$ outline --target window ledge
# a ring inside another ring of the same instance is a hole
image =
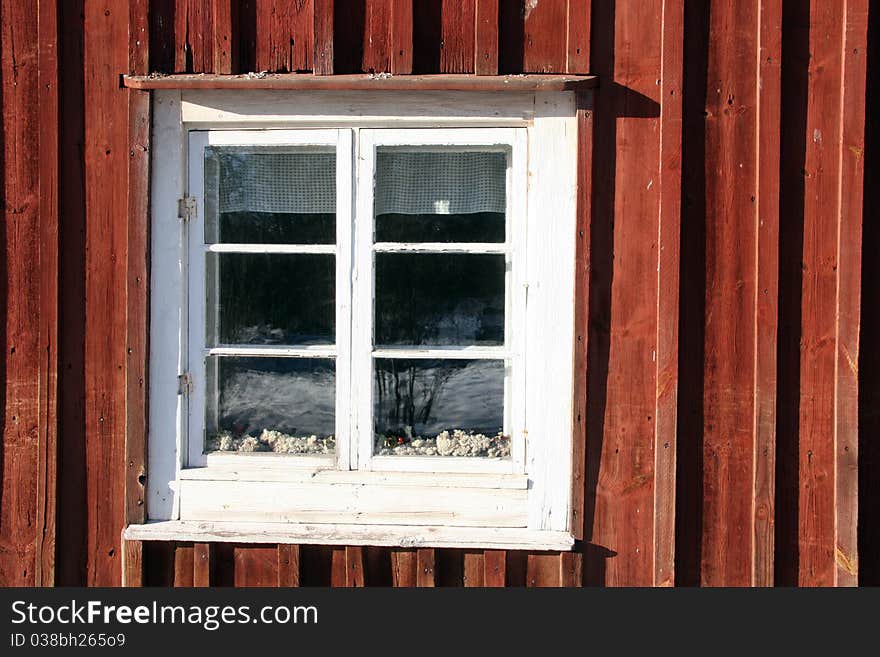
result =
[[[259,74],[251,73],[239,75],[190,74],[137,76],[123,76],[124,86],[142,90],[167,89],[245,89],[350,91],[355,90],[418,91],[528,91],[534,92],[577,91],[597,87],[598,77],[589,75],[528,75],[482,76],[467,74],[413,75],[361,74],[322,76],[307,74]]]
[[[371,546],[500,549],[529,550],[570,551],[575,541],[569,532],[531,530],[519,528],[495,528],[383,525],[270,523],[175,521],[158,521],[128,526],[123,535],[126,540],[255,543],[287,543],[329,545],[358,545]]]

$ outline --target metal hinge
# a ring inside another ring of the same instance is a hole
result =
[[[192,391],[193,387],[193,383],[192,378],[189,372],[184,372],[178,376],[178,394],[181,395],[188,396]]]
[[[196,217],[197,207],[195,198],[187,196],[185,196],[178,200],[178,218],[185,222],[187,222]]]

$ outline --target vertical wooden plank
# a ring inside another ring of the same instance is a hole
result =
[[[174,575],[173,586],[176,588],[190,588],[194,586],[194,549],[192,544],[177,544],[174,548]]]
[[[469,73],[474,71],[475,25],[475,0],[460,0],[456,3],[446,0],[442,3],[441,24],[440,73]]]
[[[59,174],[58,17],[55,0],[40,0],[38,7],[38,73],[40,137],[39,141],[40,239],[40,327],[39,331],[40,363],[39,379],[40,383],[36,512],[35,517],[35,585],[52,586],[55,581],[56,512],[58,459],[57,441],[58,331],[58,281],[59,215],[58,194]]]
[[[759,32],[758,5],[754,0],[729,3],[711,12],[709,57],[706,131],[706,309],[704,384],[704,490],[702,576],[704,585],[748,586],[752,583],[754,550],[753,498],[755,477],[756,421],[755,395],[757,327],[756,316],[758,265],[758,222],[756,208],[758,176],[758,141],[757,57]],[[734,45],[734,28],[738,39],[742,46]]]
[[[777,363],[779,251],[781,100],[782,26],[782,0],[761,0],[759,4],[757,155],[757,274],[756,307],[755,439],[754,532],[754,563],[752,581],[753,586],[770,586],[774,585],[775,523],[775,506]]]
[[[126,541],[124,540],[122,544],[123,556],[123,561],[122,586],[127,587],[144,587],[144,544],[140,541]]]
[[[348,571],[346,553],[346,548],[342,547],[335,547],[330,549],[331,554],[330,567],[330,587],[346,587],[348,584]]]
[[[527,587],[557,587],[562,586],[562,559],[560,554],[548,553],[529,553],[527,557],[526,584]]]
[[[233,13],[238,7],[238,2],[234,0],[212,0],[211,10],[212,14],[213,40],[213,72],[219,74],[229,74],[237,70],[237,51],[234,46],[233,27],[236,22],[233,18]]]
[[[589,73],[591,14],[592,6],[591,0],[567,0],[567,55],[565,72],[572,74],[584,74]]]
[[[474,72],[478,75],[497,75],[499,68],[499,52],[498,48],[499,26],[499,11],[498,0],[476,0],[475,7],[475,55]]]
[[[313,0],[298,0],[290,6],[290,25],[288,38],[289,42],[289,60],[288,69],[292,72],[304,72],[312,70],[314,50],[313,40],[314,34],[314,9]]]
[[[234,546],[234,587],[272,587],[277,586],[278,578],[278,559],[277,546],[259,545],[261,546]]]
[[[85,76],[85,198],[86,202],[84,379],[85,383],[85,461],[87,508],[87,585],[114,586],[121,582],[120,536],[125,520],[125,437],[126,430],[127,297],[128,225],[120,219],[128,213],[127,183],[129,162],[128,91],[120,87],[119,76],[129,65],[129,8],[125,5],[106,7],[99,3],[86,3],[84,46]]]
[[[418,548],[416,558],[417,562],[416,579],[416,585],[420,587],[435,587],[435,550],[431,548]]]
[[[858,586],[858,444],[859,422],[858,403],[859,389],[858,368],[860,345],[861,268],[863,224],[865,130],[869,3],[864,0],[847,2],[842,50],[841,137],[839,158],[840,196],[839,206],[837,370],[836,446],[836,535],[835,556],[837,586]],[[872,10],[877,11],[876,3]]]
[[[40,378],[42,361],[46,358],[40,345],[39,311],[42,284],[39,271],[41,240],[39,222],[42,216],[39,197],[41,174],[38,145],[40,138],[38,25],[36,3],[7,1],[0,5],[2,16],[2,122],[0,138],[0,160],[3,164],[4,180],[1,235],[4,239],[0,267],[3,318],[0,332],[5,339],[0,382],[3,406],[3,434],[0,455],[3,477],[0,483],[0,546],[0,580],[7,586],[33,586],[41,555],[35,552],[36,532],[45,530],[32,524],[38,513],[42,522],[46,519],[38,507],[40,470],[43,442],[40,435],[42,426]]]
[[[664,0],[662,8],[662,24],[660,112],[659,213],[659,247],[657,255],[657,329],[655,441],[654,540],[653,586],[672,586],[674,582],[677,403],[678,381],[680,232],[682,161],[683,78],[684,72],[684,5],[678,0]]]
[[[209,543],[195,543],[193,546],[193,586],[205,588],[211,586],[212,554],[212,545]]]
[[[591,239],[590,311],[588,349],[587,486],[585,505],[585,531],[584,578],[591,584],[642,586],[655,584],[658,552],[655,517],[658,476],[669,477],[667,460],[658,464],[656,451],[674,438],[659,435],[657,412],[666,413],[663,426],[669,426],[669,399],[674,399],[674,356],[657,350],[673,348],[678,310],[673,297],[661,298],[658,278],[669,274],[658,270],[669,261],[663,251],[677,252],[678,235],[661,221],[676,221],[661,205],[673,195],[660,196],[664,186],[674,189],[676,170],[660,161],[667,152],[661,144],[660,122],[675,119],[672,110],[661,120],[662,68],[665,48],[681,48],[681,44],[671,44],[663,29],[656,29],[658,16],[681,11],[677,3],[664,12],[662,0],[651,2],[593,6],[591,62],[596,74],[620,83],[600,88],[596,102]],[[672,524],[673,518],[666,514],[663,522]]]
[[[525,2],[524,10],[523,73],[561,73],[565,71],[568,58],[567,38],[560,38],[561,31],[568,22],[568,0],[543,0],[539,2]]]
[[[214,54],[214,35],[212,11],[213,3],[209,0],[188,0],[187,27],[186,37],[188,50],[188,62],[189,70],[194,73],[213,72]]]
[[[482,551],[473,551],[469,550],[464,552],[462,556],[462,566],[463,570],[462,583],[464,587],[482,587],[485,585],[484,558]]]
[[[174,47],[173,72],[180,73],[190,72],[191,54],[190,46],[188,42],[189,12],[189,4],[199,0],[174,0],[173,25],[173,39]]]
[[[393,28],[393,12],[391,0],[365,0],[362,70],[366,72],[380,73],[390,71],[392,58],[391,32]]]
[[[483,564],[484,568],[483,581],[483,586],[490,587],[504,587],[506,584],[506,562],[507,552],[504,550],[485,550],[483,553]]]
[[[864,140],[864,103],[868,5],[864,0],[857,0],[843,4],[811,5],[810,21],[811,52],[808,103],[805,203],[800,415],[799,584],[807,586],[856,585],[858,574],[856,546],[857,486],[857,375],[860,287],[861,220]]]
[[[559,586],[566,587],[580,587],[583,583],[583,574],[582,570],[583,556],[580,552],[568,552],[560,554],[560,566],[561,570],[560,575],[561,581]]]
[[[395,75],[413,73],[413,31],[414,25],[413,0],[391,0],[390,40],[391,60],[390,72]]]
[[[593,140],[593,122],[592,93],[579,93],[577,101],[578,132],[577,211],[575,246],[575,256],[574,313],[575,329],[572,436],[572,486],[569,526],[576,540],[584,540],[584,511],[586,467],[587,370],[588,313],[589,303],[591,193]]]
[[[365,583],[364,576],[364,559],[363,548],[360,546],[351,546],[345,548],[345,582],[347,587],[363,587]]]
[[[282,544],[278,544],[278,586],[283,587],[296,587],[300,586],[300,549],[299,545]]]
[[[334,71],[334,49],[333,38],[334,16],[334,0],[314,0],[314,43],[313,70],[315,75],[331,75]]]
[[[146,446],[147,330],[149,280],[148,276],[150,100],[149,93],[128,90],[129,163],[127,184],[128,204],[127,323],[125,476],[125,524],[143,523],[145,519]],[[149,41],[149,9],[147,0],[139,0],[129,4],[129,73],[142,75],[148,73]]]
[[[391,552],[392,580],[393,587],[412,587],[417,586],[417,555],[416,550],[410,549],[395,549]]]

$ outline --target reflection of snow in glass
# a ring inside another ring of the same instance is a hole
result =
[[[230,431],[234,435],[259,434],[265,429],[296,435],[328,436],[334,434],[335,418],[335,377],[332,362],[314,364],[312,359],[226,358],[221,363],[220,397],[218,429]]]

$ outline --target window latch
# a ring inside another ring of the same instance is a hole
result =
[[[181,395],[188,396],[192,392],[193,384],[192,378],[189,372],[185,372],[178,376],[178,394]]]
[[[178,200],[178,218],[184,222],[187,222],[196,216],[197,208],[195,197],[185,196]]]

